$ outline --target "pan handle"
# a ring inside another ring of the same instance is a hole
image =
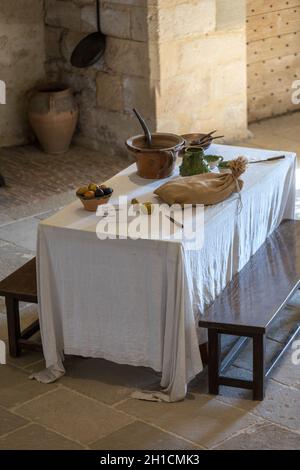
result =
[[[97,16],[97,24],[98,32],[101,32],[100,21],[100,5],[99,0],[96,0]]]

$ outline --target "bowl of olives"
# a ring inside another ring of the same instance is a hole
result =
[[[113,192],[113,189],[103,184],[97,185],[99,184],[91,183],[87,186],[84,186],[79,188],[76,192],[76,196],[79,198],[83,205],[84,209],[90,211],[95,212],[98,206],[104,204],[108,202]]]

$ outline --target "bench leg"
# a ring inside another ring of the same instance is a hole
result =
[[[208,329],[208,368],[209,390],[209,394],[219,395],[219,380],[220,358],[220,336],[217,330],[213,329]]]
[[[21,336],[20,329],[19,303],[19,301],[13,297],[7,296],[5,300],[6,304],[7,316],[8,331],[9,347],[9,352],[10,356],[15,357],[20,356],[20,347],[18,342]]]
[[[261,401],[264,399],[265,393],[265,334],[258,334],[253,336],[253,399]]]
[[[208,365],[208,342],[204,343],[199,346],[200,352],[201,357],[203,365],[204,366]]]

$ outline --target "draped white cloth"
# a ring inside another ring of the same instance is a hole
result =
[[[222,290],[235,273],[241,269],[283,218],[294,218],[295,192],[295,154],[286,153],[284,160],[249,165],[242,178],[245,184],[240,199],[236,193],[221,204],[205,208],[204,243],[202,249],[187,251],[184,243],[159,240],[98,240],[95,232],[98,219],[95,214],[83,211],[80,200],[71,204],[39,225],[37,253],[39,310],[43,348],[47,369],[33,375],[36,379],[45,382],[56,380],[64,373],[63,353],[92,357],[100,357],[118,363],[150,367],[162,373],[161,384],[163,391],[135,396],[154,400],[177,401],[185,397],[188,382],[203,369],[198,344],[206,338],[197,328],[197,318]],[[153,190],[165,181],[143,180],[136,175],[136,166],[132,165],[111,179],[108,184],[114,188],[114,203],[119,195],[128,195],[129,199],[154,200]],[[208,152],[223,155],[228,160],[243,154],[250,159],[263,159],[283,153],[262,150],[215,145]]]

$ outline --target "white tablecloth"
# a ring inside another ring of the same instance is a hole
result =
[[[295,154],[285,153],[286,159],[275,162],[251,164],[242,178],[245,184],[241,193],[242,207],[239,211],[239,197],[236,193],[224,202],[205,209],[204,247],[197,251],[186,251],[184,244],[157,240],[99,240],[94,233],[98,219],[94,213],[85,212],[78,200],[39,224],[37,254],[39,310],[43,348],[48,370],[34,375],[37,379],[47,382],[55,379],[63,373],[63,353],[92,357],[99,357],[119,363],[150,367],[162,373],[161,385],[166,392],[150,395],[154,398],[175,401],[185,398],[187,383],[203,369],[198,344],[205,339],[197,329],[197,318],[207,304],[211,303],[237,271],[241,269],[283,218],[293,218],[295,198]],[[164,182],[144,180],[136,176],[136,169],[134,164],[111,179],[108,184],[114,188],[114,199],[123,194],[143,200],[155,200],[152,191]],[[224,155],[227,160],[242,155],[252,158],[265,158],[283,153],[262,150],[218,145],[210,147],[209,153]]]

